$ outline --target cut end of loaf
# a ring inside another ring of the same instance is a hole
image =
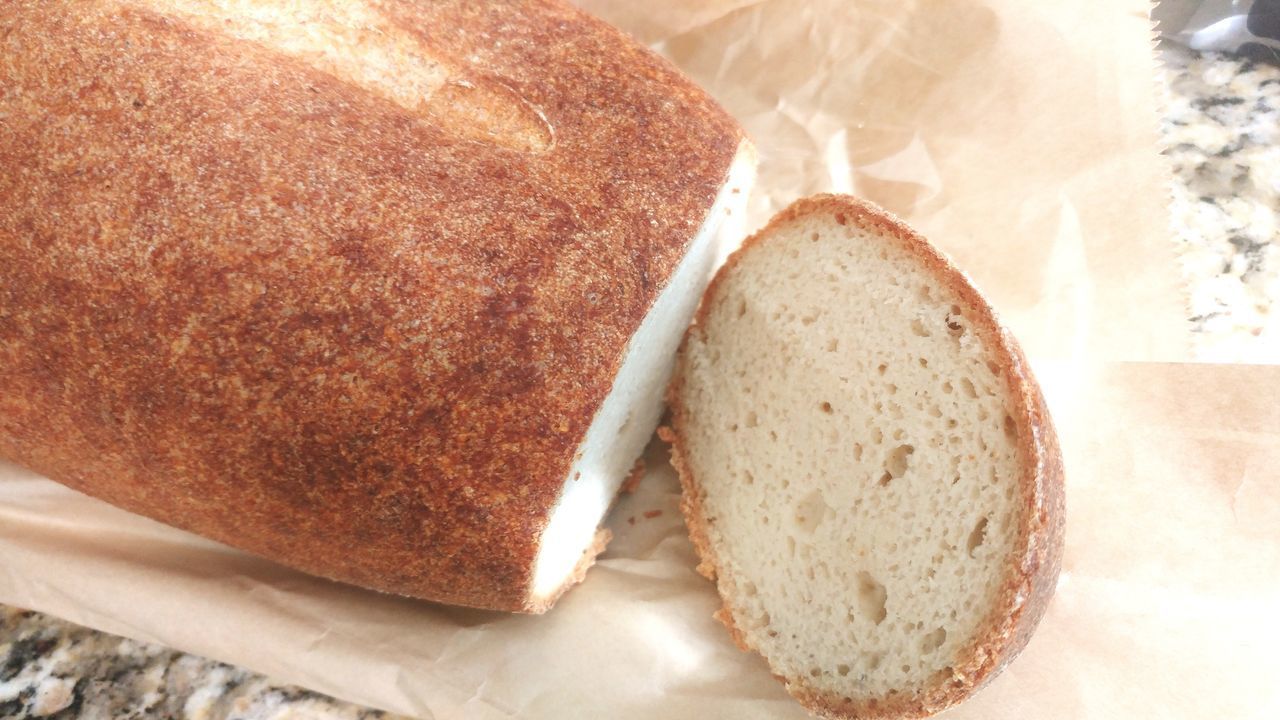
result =
[[[604,545],[598,534],[600,524],[651,436],[662,412],[661,391],[670,379],[676,347],[726,246],[739,237],[743,207],[754,178],[756,161],[754,147],[743,141],[729,169],[727,180],[684,257],[629,343],[622,364],[612,388],[590,426],[564,484],[564,488],[541,536],[533,573],[530,612],[545,612],[567,588],[579,582]]]
[[[971,694],[1023,645],[1048,600],[1060,545],[1060,466],[1043,402],[1018,353],[976,291],[945,259],[895,219],[852,198],[827,197],[803,202],[782,214],[734,257],[716,279],[682,348],[672,389],[676,463],[681,472],[691,533],[725,600],[724,618],[740,644],[759,652],[807,708],[835,717],[909,717],[933,713]]]

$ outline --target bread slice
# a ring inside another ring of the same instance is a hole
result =
[[[802,705],[822,716],[840,718],[923,717],[965,698],[991,678],[1024,646],[1046,607],[1059,570],[1063,530],[1062,470],[1057,441],[1042,396],[1018,347],[965,276],[934,248],[890,214],[851,197],[818,196],[792,205],[735,253],[714,280],[682,345],[671,389],[672,428],[664,429],[685,489],[684,511],[706,575],[716,581],[725,606],[719,615],[741,647],[759,652]]]

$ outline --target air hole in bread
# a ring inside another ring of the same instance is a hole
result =
[[[860,571],[857,575],[857,590],[858,608],[861,616],[878,625],[884,621],[887,616],[887,593],[885,587],[866,571]]]
[[[918,318],[913,318],[910,324],[912,332],[915,336],[926,338],[931,337],[931,333],[921,320]]]
[[[833,408],[830,402],[823,401],[825,402],[820,403],[819,407],[822,412],[826,414],[833,414]]]
[[[1003,433],[1011,440],[1016,441],[1018,434],[1016,423],[1010,415],[1006,414],[1003,419]]]
[[[935,651],[945,643],[947,633],[944,627],[939,627],[924,636],[921,648],[924,653],[930,653]]]
[[[805,496],[797,505],[795,511],[795,521],[796,529],[804,534],[813,534],[829,513],[833,512],[824,499],[821,491],[815,490]]]
[[[837,338],[832,338],[827,341],[826,346],[826,352],[836,352],[839,346],[839,342]]]
[[[915,451],[915,447],[908,445],[901,445],[894,448],[888,455],[888,460],[884,461],[884,471],[889,474],[895,479],[900,478],[905,475],[910,463],[910,457]]]
[[[753,428],[758,427],[759,422],[757,413],[754,411],[749,411],[744,420],[744,426],[747,428]]]
[[[961,321],[961,317],[958,313],[954,312],[946,316],[946,326],[949,334],[953,337],[958,338],[964,335],[965,331],[965,327]]]
[[[988,517],[983,517],[978,522],[970,533],[966,545],[968,555],[972,558],[976,557],[975,553],[980,546],[985,542],[986,538],[987,528],[989,521]]]
[[[960,383],[965,396],[971,399],[978,399],[978,394],[972,381],[968,378],[961,378]]]

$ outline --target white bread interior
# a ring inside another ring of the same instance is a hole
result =
[[[541,537],[533,578],[532,596],[536,605],[552,602],[566,587],[574,582],[599,550],[594,538],[617,492],[655,430],[663,409],[662,392],[670,378],[677,346],[720,259],[741,240],[743,207],[755,175],[755,150],[745,141],[739,148],[724,186],[681,262],[631,340],[613,387],[591,424],[564,485],[564,490]]]

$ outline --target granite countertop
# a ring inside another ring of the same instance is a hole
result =
[[[1205,362],[1280,362],[1280,242],[1276,242],[1280,225],[1280,67],[1213,54],[1199,55],[1172,45],[1164,50],[1168,105],[1162,131],[1174,172],[1172,221],[1184,275],[1190,295],[1190,316],[1196,335],[1196,356]]]
[[[1277,362],[1280,350],[1280,245],[1274,242],[1280,222],[1280,68],[1217,55],[1199,55],[1173,47],[1165,49],[1168,106],[1163,131],[1174,171],[1173,222],[1185,278],[1191,295],[1190,312],[1200,359],[1227,362]],[[396,717],[335,700],[295,687],[278,685],[255,673],[168,649],[100,633],[41,614],[0,606],[0,718],[179,718],[195,720],[347,720]]]

